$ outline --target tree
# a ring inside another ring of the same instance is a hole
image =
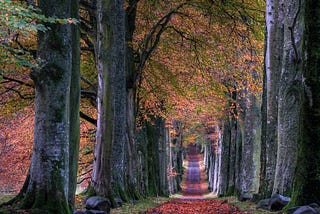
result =
[[[272,194],[274,180],[276,163],[277,143],[278,136],[277,135],[278,113],[278,97],[280,73],[282,64],[283,44],[283,32],[284,6],[283,1],[275,0],[277,1],[266,1],[266,27],[267,31],[266,34],[265,67],[265,74],[264,89],[262,119],[261,160],[260,185],[259,191],[264,197],[268,197]]]
[[[70,206],[75,207],[75,195],[77,183],[78,165],[79,154],[80,134],[80,79],[80,33],[78,25],[72,25],[71,29],[72,31],[72,68],[70,88],[70,122],[69,143],[70,141],[69,150],[69,188],[68,201]],[[79,0],[71,0],[71,17],[79,20]]]
[[[266,26],[267,26],[266,39],[265,68],[264,91],[262,113],[262,136],[261,155],[260,192],[264,197],[268,197],[273,193],[277,193],[289,195],[291,191],[294,168],[294,164],[296,160],[296,145],[298,137],[299,111],[301,104],[301,93],[299,90],[301,82],[301,64],[298,56],[301,51],[303,22],[300,14],[301,8],[301,3],[294,1],[267,1]]]
[[[302,81],[303,87],[299,89],[303,90],[302,99],[302,107],[300,113],[301,116],[299,124],[298,153],[294,177],[294,185],[291,204],[294,205],[302,205],[320,201],[319,191],[320,185],[319,167],[320,155],[320,122],[319,114],[320,104],[320,93],[319,88],[320,80],[319,76],[320,50],[320,24],[319,26],[320,15],[318,12],[320,8],[320,2],[315,0],[308,0],[304,1],[299,1],[301,8],[305,7],[305,11],[301,9],[301,13],[304,17],[305,23],[303,49],[301,56],[298,51],[298,59],[303,60],[303,76]]]
[[[302,66],[300,54],[302,51],[303,31],[304,25],[303,17],[301,13],[302,9],[301,1],[285,1],[285,8],[287,8],[282,25],[284,30],[283,34],[282,57],[281,75],[279,81],[278,108],[277,153],[277,157],[274,182],[273,193],[277,193],[289,195],[291,194],[294,171],[294,166],[296,162],[296,151],[298,138],[301,102],[301,86]]]
[[[97,40],[96,49],[97,55],[96,62],[98,73],[98,114],[96,140],[95,157],[92,179],[92,185],[94,190],[98,195],[110,198],[113,202],[113,196],[119,194],[113,191],[112,186],[119,188],[118,191],[124,191],[124,160],[125,130],[126,132],[125,119],[126,105],[125,98],[126,94],[125,69],[125,19],[123,5],[123,1],[119,0],[99,0],[97,3]]]
[[[38,56],[41,60],[40,68],[33,71],[31,75],[34,82],[36,95],[35,102],[35,117],[34,146],[29,174],[25,186],[23,200],[22,207],[43,210],[56,213],[70,213],[70,208],[68,200],[69,196],[69,166],[70,114],[70,88],[72,68],[72,35],[71,24],[62,25],[58,23],[49,24],[50,30],[43,32],[39,32],[38,41]],[[39,6],[46,16],[55,17],[62,19],[71,18],[71,1],[67,0],[62,2],[50,1],[40,1]],[[75,98],[80,95],[75,94]]]

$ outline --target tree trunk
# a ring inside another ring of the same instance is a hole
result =
[[[300,54],[302,50],[302,36],[304,24],[302,21],[303,17],[301,15],[301,5],[295,0],[285,2],[286,13],[284,23],[283,57],[281,74],[279,91],[278,110],[278,139],[277,160],[275,178],[273,190],[273,193],[278,193],[287,195],[291,195],[292,184],[294,172],[294,167],[296,160],[296,147],[298,139],[299,126],[299,115],[301,104],[301,84],[302,64],[295,54],[295,51]]]
[[[168,189],[167,170],[167,164],[166,145],[166,138],[165,133],[166,131],[165,122],[163,118],[159,119],[159,132],[158,147],[159,165],[160,185],[160,195],[164,195],[164,196],[168,195]]]
[[[50,24],[51,30],[44,32],[39,32],[38,51],[38,56],[42,61],[42,65],[40,69],[32,72],[31,76],[34,81],[35,87],[35,116],[34,139],[34,146],[31,163],[28,187],[24,196],[22,207],[40,210],[40,212],[61,213],[70,213],[70,209],[68,201],[69,185],[69,149],[70,111],[69,107],[70,97],[70,85],[72,69],[72,32],[70,24],[63,25],[57,24]],[[71,5],[69,0],[63,1],[40,1],[39,5],[45,15],[61,18],[67,18],[71,16],[70,11]]]
[[[238,126],[239,128],[237,120],[235,119],[233,115],[230,115],[230,133],[229,148],[228,173],[228,180],[226,192],[226,195],[234,195],[236,191],[235,185],[236,178],[236,174],[235,174],[237,166],[236,160],[237,158],[237,153],[236,153],[238,144],[237,146],[238,140],[237,142],[237,137],[239,133]],[[234,92],[234,96],[236,96],[235,94]],[[234,97],[233,97],[234,99],[236,98]]]
[[[305,5],[305,10],[301,10],[305,21],[304,46],[304,53],[300,56],[303,56],[303,76],[302,80],[303,86],[303,103],[301,111],[300,129],[298,147],[297,165],[295,170],[294,185],[291,204],[294,205],[303,205],[320,201],[320,176],[319,178],[320,166],[318,163],[320,162],[320,106],[320,76],[319,72],[320,58],[320,16],[319,12],[320,8],[320,2],[316,0],[306,0],[304,4],[304,0],[300,5]]]
[[[220,183],[219,176],[220,178],[221,165],[221,161],[222,155],[221,151],[222,145],[222,138],[221,131],[219,126],[216,126],[216,132],[218,136],[216,141],[217,141],[215,146],[214,144],[214,165],[213,170],[214,168],[213,186],[213,192],[217,194],[218,194]]]
[[[126,163],[125,159],[126,151],[126,140],[127,126],[126,122],[127,114],[127,104],[126,81],[126,69],[125,65],[126,61],[126,44],[125,39],[126,35],[125,28],[125,21],[124,0],[114,0],[111,10],[112,15],[110,21],[112,23],[113,27],[112,31],[113,35],[113,46],[111,50],[113,52],[111,60],[115,63],[111,68],[113,70],[112,75],[113,82],[112,84],[114,96],[113,104],[114,106],[114,111],[113,115],[114,119],[114,125],[113,129],[114,135],[112,153],[112,180],[113,192],[115,197],[123,197],[125,190],[125,171]]]
[[[134,53],[132,45],[136,19],[137,1],[133,0],[129,0],[128,3],[129,4],[126,10],[126,71],[127,93],[127,119],[126,123],[127,127],[127,154],[128,152],[126,163],[127,161],[127,170],[126,175],[127,181],[127,189],[130,198],[139,199],[144,184],[139,185],[139,183],[143,183],[143,178],[139,175],[143,175],[142,168],[139,168],[138,156],[140,156],[138,150],[138,143],[136,137],[136,119],[137,111],[136,94],[137,84],[135,79],[137,70],[136,69]]]
[[[148,162],[147,160],[148,166],[148,187],[147,185],[148,191],[148,195],[159,195],[160,193],[160,176],[159,171],[160,173],[159,162],[158,147],[159,133],[159,129],[158,125],[159,125],[158,119],[153,119],[153,121],[155,125],[152,125],[149,121],[147,124],[148,147],[147,149],[148,151],[148,158],[147,156]]]
[[[223,125],[223,137],[220,149],[220,156],[219,179],[218,183],[219,181],[218,193],[217,191],[218,196],[226,194],[228,182],[229,178],[228,177],[229,167],[229,162],[230,142],[230,132],[231,130],[230,119],[228,118]]]
[[[277,141],[278,137],[277,134],[278,112],[278,97],[280,73],[282,67],[283,39],[283,33],[284,5],[285,0],[267,0],[266,7],[266,42],[265,65],[265,73],[266,77],[264,78],[265,98],[263,101],[263,108],[265,109],[262,122],[263,129],[261,147],[261,161],[260,184],[259,193],[264,197],[268,197],[271,195],[273,188],[275,173],[277,146]]]
[[[75,195],[77,183],[78,163],[79,152],[80,136],[80,118],[79,114],[80,110],[80,34],[78,25],[72,25],[72,72],[71,76],[70,97],[70,131],[69,135],[70,139],[69,152],[69,191],[68,200],[73,209],[75,207]],[[72,17],[78,19],[79,17],[79,0],[71,0],[71,6],[72,4],[71,13]]]
[[[242,130],[243,139],[241,151],[241,157],[240,174],[238,175],[240,180],[240,193],[252,193],[258,191],[258,174],[260,153],[258,152],[260,148],[260,113],[259,102],[255,95],[247,91],[245,97],[245,107],[244,126]]]
[[[93,188],[97,194],[109,198],[113,201],[113,194],[117,195],[119,192],[113,192],[111,184],[114,181],[113,185],[119,187],[118,191],[123,191],[124,165],[124,127],[125,117],[124,113],[126,108],[125,97],[122,93],[125,89],[125,25],[123,5],[123,1],[119,0],[109,1],[111,0],[99,0],[97,3],[97,42],[96,47],[98,78],[98,95],[97,99],[98,107],[97,134],[96,132],[97,143],[95,149],[95,158],[92,179],[92,184]],[[112,164],[117,164],[115,170],[112,170]]]
[[[138,184],[140,179],[143,179],[137,175],[141,174],[138,164],[138,150],[136,136],[136,102],[135,98],[136,92],[133,88],[127,88],[127,96],[126,94],[127,100],[126,124],[127,134],[126,132],[127,138],[127,158],[126,162],[127,166],[126,172],[127,182],[127,190],[130,198],[137,199],[140,197],[140,189]]]

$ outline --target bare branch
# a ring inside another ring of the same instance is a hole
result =
[[[82,76],[81,75],[81,80],[87,84],[95,91],[97,91],[97,87],[90,81],[84,77]]]
[[[0,77],[1,75],[3,79],[6,80],[13,82],[15,82],[21,85],[29,87],[34,88],[34,85],[20,80],[9,77],[3,74],[0,74]]]
[[[15,86],[8,88],[9,87],[5,87],[3,88],[7,89],[4,93],[0,94],[1,95],[9,91],[13,91],[14,92],[22,99],[34,99],[34,95],[32,94],[33,95],[28,94],[30,95],[24,95],[18,90],[14,88],[17,86]]]
[[[292,26],[288,27],[290,31],[291,35],[291,41],[294,51],[294,55],[295,53],[294,60],[296,64],[297,62],[297,65],[300,61],[301,60],[297,49],[295,41],[294,30],[296,25],[297,19],[301,9],[301,0],[299,0],[299,2],[298,9],[296,13],[293,21]]]
[[[91,117],[80,111],[80,117],[87,121],[96,126],[97,124],[97,120]]]
[[[144,49],[141,55],[140,56],[140,62],[134,80],[136,83],[141,78],[141,74],[147,60],[155,50],[157,47],[160,41],[161,36],[166,29],[167,26],[171,19],[174,14],[180,14],[181,13],[177,11],[180,9],[184,6],[187,5],[187,1],[179,5],[164,16],[155,24],[151,30],[151,31],[146,37],[144,45]]]

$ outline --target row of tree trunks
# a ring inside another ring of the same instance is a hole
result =
[[[213,127],[207,127],[208,132],[205,134],[210,137],[206,138],[206,142],[204,152],[204,159],[205,167],[208,177],[208,186],[210,191],[217,195],[219,194],[220,186],[220,181],[221,170],[220,172],[221,166],[221,156],[222,137],[220,128],[217,124]]]
[[[296,147],[298,139],[299,127],[299,117],[301,105],[301,80],[302,65],[300,57],[302,48],[302,35],[304,26],[302,13],[303,11],[301,1],[278,1],[267,1],[267,11],[266,15],[267,31],[266,35],[265,76],[264,86],[265,94],[263,101],[262,123],[261,168],[261,179],[260,194],[265,197],[269,197],[273,193],[278,193],[290,196],[294,174],[294,169],[296,161]]]
[[[168,162],[172,165],[180,176],[174,176],[174,186],[170,191],[172,193],[178,190],[182,175],[182,141],[181,134],[172,140],[178,143],[174,152],[170,146],[167,132],[165,126],[164,119],[151,117],[152,123],[144,121],[138,131],[136,122],[138,113],[137,89],[142,70],[138,70],[138,63],[132,47],[133,35],[135,28],[137,1],[129,1],[125,13],[120,5],[124,2],[118,1],[98,0],[97,5],[97,28],[96,57],[98,73],[98,100],[97,142],[95,150],[95,157],[92,184],[96,194],[110,198],[114,203],[114,197],[118,197],[125,201],[132,199],[138,199],[143,196],[150,195],[168,195],[169,189],[169,182],[167,174]],[[177,128],[181,130],[181,122]]]
[[[261,111],[259,110],[260,102],[259,98],[247,89],[231,93],[231,97],[234,103],[230,104],[232,111],[223,125],[223,138],[221,148],[221,162],[212,154],[214,160],[221,164],[219,169],[220,179],[217,193],[224,195],[255,192],[259,189],[260,197],[270,197],[272,193],[277,193],[290,195],[292,188],[296,158],[296,146],[299,134],[299,119],[301,104],[301,96],[302,80],[301,76],[302,66],[300,57],[302,49],[302,39],[304,24],[302,20],[303,6],[303,1],[295,1],[269,0],[267,4],[266,20],[267,26],[266,37],[265,68]],[[252,76],[256,76],[253,70]],[[210,167],[216,166],[212,163]]]
[[[266,23],[267,27],[266,38],[265,67],[261,114],[261,143],[259,142],[260,132],[259,100],[248,91],[238,92],[232,96],[236,109],[240,107],[243,111],[232,112],[223,125],[223,139],[218,141],[218,151],[213,150],[211,141],[206,147],[205,161],[211,190],[220,195],[225,195],[239,193],[253,193],[259,191],[261,197],[268,197],[276,193],[292,196],[291,205],[301,205],[319,201],[319,189],[320,183],[318,173],[320,168],[315,163],[319,162],[319,124],[317,119],[319,115],[319,68],[320,32],[319,15],[316,11],[320,9],[320,2],[311,0],[288,1],[276,0],[269,0],[267,4]],[[245,97],[244,101],[237,97]],[[217,183],[215,177],[219,178]],[[235,112],[238,117],[234,117]]]
[[[248,90],[244,90],[237,92],[232,92],[232,102],[229,103],[232,110],[222,126],[218,126],[214,129],[209,129],[213,134],[214,138],[209,140],[209,142],[205,150],[209,154],[205,154],[207,171],[209,179],[209,187],[216,195],[234,195],[248,193],[256,193],[259,187],[258,182],[260,163],[260,139],[261,135],[260,116],[260,106],[261,102],[257,96]]]
[[[176,176],[176,170],[171,171],[170,169],[182,168],[182,164],[179,166],[176,149],[177,148],[173,146],[169,132],[169,128],[165,126],[165,121],[161,118],[153,118],[151,122],[145,122],[143,126],[139,130],[137,134],[139,160],[141,164],[139,173],[140,193],[142,196],[165,195],[176,193],[180,188],[181,176]]]

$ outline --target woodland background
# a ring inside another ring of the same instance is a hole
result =
[[[65,0],[63,5],[52,2],[15,1],[1,0],[1,25],[0,130],[1,148],[0,189],[2,193],[28,192],[32,185],[27,176],[32,154],[44,140],[36,134],[33,138],[34,115],[49,118],[34,111],[34,105],[41,108],[74,90],[72,83],[80,83],[75,99],[63,104],[65,115],[76,113],[82,120],[65,124],[80,125],[79,140],[81,146],[70,150],[70,156],[62,158],[71,166],[64,168],[78,173],[77,178],[71,175],[68,185],[71,190],[77,181],[80,192],[88,187],[96,194],[109,198],[114,206],[116,197],[126,201],[154,195],[166,195],[178,192],[183,171],[182,164],[188,143],[196,143],[204,155],[210,190],[218,196],[229,195],[258,194],[261,199],[270,197],[276,193],[292,197],[289,206],[306,204],[319,201],[319,151],[318,96],[319,28],[316,9],[320,7],[318,1],[262,1],[258,0],[196,1],[147,1],[131,0],[125,1]],[[82,72],[75,77],[70,73],[65,83],[53,84],[62,73],[50,73],[50,63],[59,63],[63,70],[70,65]],[[46,209],[46,205],[38,205],[36,198],[41,196],[16,198],[23,201],[26,208]],[[69,191],[67,203],[61,201],[61,207],[74,206],[74,191]],[[79,110],[69,111],[79,101]],[[22,187],[25,181],[31,185],[28,190]],[[38,176],[30,170],[31,180]],[[78,142],[76,135],[66,134],[67,138],[75,136],[74,140]],[[46,98],[35,98],[35,92]],[[78,168],[76,163],[79,152]]]

